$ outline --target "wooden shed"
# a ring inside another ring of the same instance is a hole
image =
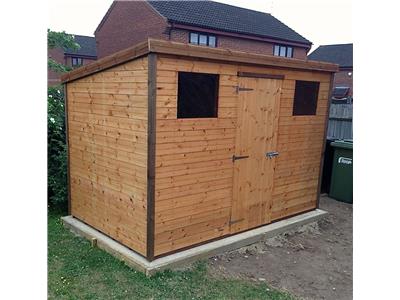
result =
[[[67,106],[67,125],[70,214],[152,261],[158,257],[241,232],[317,208],[330,93],[333,75],[339,68],[334,64],[236,52],[217,48],[209,48],[152,39],[70,72],[61,79],[66,83]]]

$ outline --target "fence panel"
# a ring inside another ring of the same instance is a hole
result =
[[[353,104],[336,104],[332,103],[330,106],[329,122],[328,126],[327,139],[353,139],[353,126],[352,122],[353,118]]]

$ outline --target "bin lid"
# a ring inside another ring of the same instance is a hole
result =
[[[346,149],[353,149],[353,141],[351,140],[337,140],[333,142],[330,145],[334,147]]]

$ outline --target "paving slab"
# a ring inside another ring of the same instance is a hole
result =
[[[128,265],[141,271],[150,276],[162,270],[180,268],[198,260],[208,258],[227,251],[231,251],[260,241],[277,235],[300,226],[316,221],[325,216],[327,212],[320,209],[311,211],[279,221],[251,230],[214,241],[182,251],[156,259],[151,262],[139,254],[90,226],[72,216],[62,217],[63,224],[74,233],[88,239],[94,245],[123,261]]]

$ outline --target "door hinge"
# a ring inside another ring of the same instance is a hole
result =
[[[249,88],[247,88],[236,86],[236,93],[239,93],[239,91],[252,91],[255,89]]]
[[[244,218],[236,220],[232,220],[228,223],[231,225],[236,224],[234,223],[238,223],[245,220],[244,219]]]

